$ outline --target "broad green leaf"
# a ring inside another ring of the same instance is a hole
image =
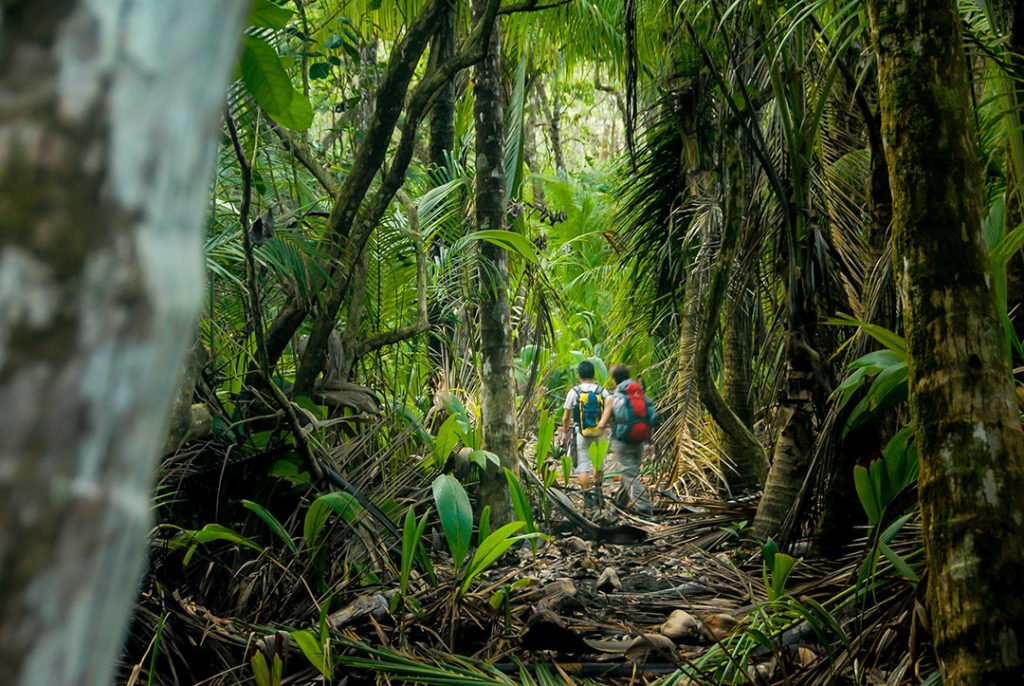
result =
[[[295,92],[286,111],[275,115],[271,115],[277,122],[286,128],[296,131],[303,131],[307,129],[311,126],[313,119],[313,110],[310,102],[301,92]]]
[[[535,265],[539,265],[540,261],[534,245],[526,236],[512,231],[491,229],[473,232],[461,239],[453,246],[453,250],[464,249],[469,242],[477,240],[485,241],[506,249]]]
[[[505,467],[504,470],[510,493],[512,504],[517,517],[524,522],[526,531],[530,533],[537,530],[533,518],[529,500],[519,480],[509,468]]]
[[[908,367],[906,362],[900,362],[881,371],[868,389],[869,407],[872,412],[894,406],[907,399],[908,387]]]
[[[434,441],[432,449],[433,461],[432,465],[443,466],[460,440],[459,436],[461,431],[458,425],[458,418],[454,415],[450,415],[442,424]]]
[[[196,543],[204,544],[216,541],[226,541],[240,544],[258,551],[262,551],[263,547],[223,525],[215,523],[209,523],[199,530],[183,531],[168,543],[170,547],[179,547]]]
[[[248,26],[257,28],[284,29],[293,16],[293,10],[280,6],[269,0],[254,0],[248,20]]]
[[[906,523],[913,517],[913,512],[900,517],[890,524],[879,537],[879,541],[887,544],[892,541]]]
[[[490,527],[491,505],[485,505],[479,519],[477,536],[478,546],[482,544],[491,533]]]
[[[524,522],[516,521],[505,525],[490,534],[477,549],[465,573],[457,595],[464,595],[475,578],[503,554],[513,543],[524,538],[520,536],[511,537],[513,533],[524,526]]]
[[[883,458],[886,464],[891,485],[894,490],[893,497],[916,480],[919,472],[917,447],[913,441],[914,431],[912,427],[904,427],[887,443],[883,451]]]
[[[282,524],[274,515],[261,505],[246,499],[242,499],[243,506],[253,512],[270,527],[273,532],[290,548],[293,553],[297,553],[298,549],[295,543]]]
[[[877,493],[874,489],[868,469],[860,465],[856,465],[853,472],[855,488],[863,508],[868,518],[868,522],[869,526],[873,526],[879,519],[881,515],[881,505],[878,501]]]
[[[901,354],[905,357],[907,353],[905,340],[897,334],[883,327],[876,325],[860,321],[853,317],[846,315],[840,315],[826,320],[827,324],[859,327],[869,335],[890,350]]]
[[[540,414],[536,450],[535,470],[539,473],[551,450],[555,430],[556,420],[555,416],[547,410],[542,410]]]
[[[353,495],[349,493],[327,493],[314,500],[307,511],[304,521],[303,535],[306,546],[311,553],[315,553],[322,531],[332,511],[340,515],[344,520],[350,523],[354,521],[355,517],[363,511],[361,506]]]
[[[263,653],[258,650],[256,650],[250,660],[250,665],[253,671],[254,679],[258,686],[272,686],[270,671]]]
[[[297,644],[311,664],[329,681],[332,677],[332,666],[329,660],[325,657],[323,646],[317,637],[308,630],[298,630],[290,633],[292,640]]]
[[[500,467],[500,459],[495,453],[484,450],[473,450],[469,456],[469,460],[476,465],[482,470],[486,470],[488,462]]]
[[[848,652],[852,652],[852,647],[849,638],[838,620],[823,606],[816,600],[810,597],[803,597],[800,601],[812,609],[816,615],[821,618],[833,633],[838,636]]]
[[[253,95],[260,107],[272,117],[287,113],[292,100],[296,93],[275,49],[268,42],[253,36],[246,36],[243,41],[241,56],[241,70],[242,78],[247,90]]]
[[[307,395],[296,395],[292,401],[320,421],[327,419],[327,414],[324,410],[324,405],[320,405],[315,403],[312,398]]]
[[[309,65],[309,78],[315,80],[325,79],[330,77],[331,73],[331,68],[329,63],[325,62],[317,62]]]
[[[433,481],[432,490],[439,517],[441,521],[457,573],[461,568],[469,549],[473,527],[472,509],[467,495],[461,483],[451,475],[440,475]]]
[[[788,578],[798,561],[787,554],[779,552],[775,554],[775,559],[773,567],[772,582],[773,599],[779,598],[783,596]]]

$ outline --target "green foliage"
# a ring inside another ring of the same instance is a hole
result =
[[[250,659],[250,663],[257,686],[280,686],[282,677],[283,667],[283,662],[279,654],[275,653],[273,657],[273,662],[272,666],[268,666],[264,655],[261,651],[257,650]]]
[[[298,554],[298,547],[285,528],[277,518],[264,507],[250,500],[243,499],[242,503],[244,507],[255,513],[262,521],[268,525],[274,534],[280,538],[293,553]]]
[[[785,593],[785,586],[790,574],[797,564],[797,559],[779,551],[777,545],[770,537],[762,546],[763,564],[762,574],[770,603],[781,599]]]
[[[881,459],[872,460],[867,467],[856,465],[854,469],[854,481],[857,493],[868,519],[869,526],[874,526],[883,519],[887,508],[899,495],[916,482],[918,474],[918,456],[912,428],[904,427],[888,442],[883,451]]]
[[[494,562],[513,544],[527,536],[513,536],[513,534],[524,526],[524,521],[514,521],[503,526],[491,533],[480,543],[463,575],[456,594],[456,598],[461,598],[468,590],[473,581]]]
[[[467,494],[457,479],[448,475],[440,475],[434,481],[432,486],[433,496],[445,536],[450,550],[457,575],[461,569],[470,546],[473,528],[473,519],[472,508]]]
[[[516,541],[536,537],[536,532],[514,537],[514,533],[525,526],[525,522],[520,520],[509,523],[492,532],[486,533],[489,529],[489,507],[481,515],[480,541],[472,557],[466,565],[466,559],[472,538],[473,524],[472,508],[465,490],[456,478],[442,474],[434,480],[433,487],[434,498],[442,525],[452,556],[455,569],[456,582],[455,600],[460,599],[468,590],[476,578],[492,564]]]
[[[552,449],[557,420],[556,415],[548,410],[541,410],[539,421],[536,448],[535,470],[539,474],[543,472],[543,467]]]
[[[244,36],[240,59],[240,74],[246,88],[263,110],[276,121],[286,128],[299,131],[309,128],[313,120],[313,112],[309,100],[301,93],[295,90],[277,52],[266,40],[252,35]]]
[[[319,637],[307,630],[298,630],[290,633],[291,638],[300,649],[312,666],[328,681],[332,678],[333,666],[330,652],[329,641],[324,633]]]
[[[598,440],[591,443],[588,447],[589,459],[594,469],[595,474],[602,472],[605,458],[609,448],[609,443],[607,439],[602,437]]]
[[[908,358],[905,341],[898,335],[882,327],[844,316],[827,320],[831,325],[857,326],[884,345],[885,349],[872,352],[858,358],[849,365],[851,372],[835,390],[832,395],[839,397],[839,407],[845,406],[856,392],[863,387],[869,378],[873,379],[865,395],[850,413],[844,431],[844,435],[862,424],[876,413],[895,406],[908,400]]]
[[[332,512],[338,514],[345,521],[351,524],[363,513],[363,508],[351,493],[327,493],[315,499],[308,509],[304,520],[303,535],[306,547],[311,557],[315,558],[320,550],[322,532]]]
[[[183,564],[187,566],[199,545],[219,541],[225,541],[239,544],[250,548],[259,552],[263,552],[263,547],[229,528],[217,523],[209,523],[198,530],[182,530],[167,543],[171,549],[188,546],[189,548],[183,560]]]
[[[433,576],[433,570],[428,556],[422,546],[422,536],[426,525],[429,509],[416,523],[415,509],[410,507],[406,515],[403,528],[403,533],[399,587],[401,597],[405,598],[408,594],[408,586],[414,559],[418,557],[426,567],[431,576]]]

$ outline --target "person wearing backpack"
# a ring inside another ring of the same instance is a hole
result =
[[[571,429],[573,439],[570,445],[574,458],[573,472],[578,476],[579,484],[584,494],[585,507],[591,502],[590,495],[591,477],[593,466],[589,457],[590,445],[600,439],[602,431],[598,430],[597,426],[605,411],[609,395],[608,391],[594,381],[594,366],[590,361],[584,360],[577,365],[578,384],[569,390],[563,405],[562,429],[563,441],[569,437]]]
[[[623,363],[612,368],[612,377],[617,385],[597,427],[600,432],[609,424],[613,424],[610,452],[615,454],[620,466],[620,486],[614,500],[622,507],[634,502],[637,513],[650,514],[652,510],[646,490],[637,478],[640,465],[645,455],[653,450],[650,441],[652,432],[658,421],[652,402],[646,395],[640,382],[631,378],[629,367]]]

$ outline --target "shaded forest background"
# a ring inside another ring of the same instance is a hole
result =
[[[350,683],[401,678],[415,683],[943,683],[1016,683],[1021,674],[1024,436],[1021,431],[1023,261],[1020,14],[1012,1],[920,1],[916,7],[829,0],[735,2],[354,0],[255,0],[194,15],[210,32],[167,36],[181,47],[152,58],[143,29],[81,7],[29,15],[16,3],[2,9],[6,83],[26,100],[0,111],[0,140],[19,141],[0,157],[0,292],[1,492],[11,503],[1,550],[0,640],[22,684],[36,674],[26,630],[49,626],[59,614],[27,589],[52,566],[72,574],[68,521],[84,527],[89,559],[119,534],[77,480],[103,463],[101,484],[151,483],[144,463],[159,433],[160,466],[145,505],[124,506],[140,535],[152,515],[148,563],[126,646],[110,628],[105,650],[120,652],[118,683]],[[656,511],[643,520],[609,504],[596,518],[585,512],[556,428],[580,361],[591,360],[605,386],[612,363],[629,363],[663,416],[642,471]],[[570,532],[590,541],[578,556],[646,559],[644,570],[736,601],[665,641],[564,647],[616,631],[589,622],[587,593],[549,585],[536,560],[563,547]],[[112,92],[64,89],[94,37],[118,34],[129,70],[164,60],[153,72],[176,87],[137,116],[171,124],[134,133],[169,160],[183,129],[196,141],[218,132],[212,187],[197,152],[161,182],[162,160],[137,167],[153,202],[114,203],[132,184],[93,158],[117,158],[120,105],[133,86],[111,58]],[[52,437],[43,399],[15,407],[36,358],[59,380],[85,378],[90,351],[102,349],[123,389],[94,398],[87,383],[55,382],[68,417],[112,416],[97,443]],[[163,313],[138,293],[174,295],[191,268],[187,250],[159,255],[171,276],[142,276],[180,224],[171,185],[202,215],[203,300]],[[630,671],[570,675],[557,665],[590,650],[614,654]],[[18,66],[52,78],[55,104],[19,84]],[[62,335],[98,329],[133,344],[114,351]],[[200,104],[174,101],[180,90],[227,72]],[[173,339],[179,350],[133,358],[136,341]],[[94,582],[133,552],[117,550],[88,568]],[[89,219],[85,241],[69,240],[78,226],[58,210],[67,206]],[[159,26],[182,17],[136,8],[141,26]],[[111,313],[91,320],[67,313],[111,301]],[[71,668],[54,668],[56,683],[94,683]],[[642,541],[678,556],[679,578]],[[41,493],[53,499],[52,518],[33,514]],[[89,258],[90,244],[118,246],[107,259]],[[82,345],[83,359],[63,359],[51,350]],[[80,622],[62,630],[86,646]],[[83,590],[98,608],[110,592]],[[172,395],[170,428],[157,419]]]

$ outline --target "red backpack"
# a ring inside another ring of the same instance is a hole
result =
[[[640,443],[650,438],[652,426],[657,420],[652,406],[646,396],[640,383],[634,380],[628,380],[619,386],[613,412],[616,423],[614,436],[619,440]]]

